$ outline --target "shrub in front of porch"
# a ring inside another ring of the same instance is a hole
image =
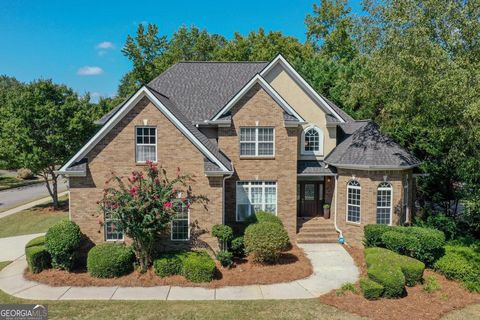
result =
[[[288,233],[282,225],[272,222],[261,222],[249,225],[246,229],[244,235],[245,253],[253,256],[254,261],[261,263],[276,263],[280,256],[281,252],[287,250],[289,245],[289,240]]]
[[[279,217],[272,213],[263,211],[257,211],[257,212],[253,214],[246,218],[245,223],[248,225],[256,223],[266,222],[270,222],[279,224],[279,225],[283,226],[283,223]]]

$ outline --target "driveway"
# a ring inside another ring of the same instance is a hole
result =
[[[43,182],[38,184],[0,191],[0,212],[22,205],[29,202],[44,198],[49,196],[48,190]],[[59,177],[58,184],[58,193],[60,193],[67,190],[67,185],[65,180]]]
[[[0,271],[0,289],[7,293],[16,297],[38,300],[170,300],[246,300],[269,299],[310,299],[338,288],[346,282],[354,282],[358,281],[359,273],[353,260],[343,247],[338,244],[306,244],[300,246],[311,261],[314,271],[312,275],[304,279],[289,282],[274,284],[224,287],[215,289],[195,287],[162,286],[148,287],[121,287],[115,286],[93,287],[75,287],[71,286],[55,287],[27,280],[23,276],[23,272],[27,265],[24,255]],[[15,239],[14,247],[23,248],[27,240]],[[11,245],[12,241],[0,238],[0,252],[5,245]]]

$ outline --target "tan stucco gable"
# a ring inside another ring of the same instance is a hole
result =
[[[323,140],[324,146],[323,154],[318,156],[308,155],[302,155],[301,150],[301,140],[299,136],[299,142],[298,149],[299,159],[323,159],[336,145],[336,127],[327,127],[326,113],[290,75],[285,69],[283,65],[278,63],[264,75],[265,80],[270,84],[307,123],[302,127],[306,128],[312,125],[314,125],[323,131],[324,141]]]

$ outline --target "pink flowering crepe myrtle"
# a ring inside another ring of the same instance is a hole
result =
[[[178,167],[175,178],[169,181],[165,169],[148,160],[145,172],[133,171],[128,178],[119,177],[112,173],[112,178],[107,181],[103,199],[98,203],[106,216],[115,221],[118,228],[133,241],[132,245],[139,263],[141,271],[145,271],[152,262],[152,252],[162,233],[166,232],[167,228],[176,214],[181,212],[182,207],[189,207],[192,202],[207,200],[202,196],[194,196],[188,184],[194,180],[188,175],[181,175]],[[114,182],[115,187],[107,182]],[[178,195],[186,195],[181,199]]]

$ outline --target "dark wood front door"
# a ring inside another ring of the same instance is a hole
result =
[[[324,185],[323,182],[311,181],[302,181],[297,184],[297,211],[298,216],[303,217],[323,216],[324,189]]]

